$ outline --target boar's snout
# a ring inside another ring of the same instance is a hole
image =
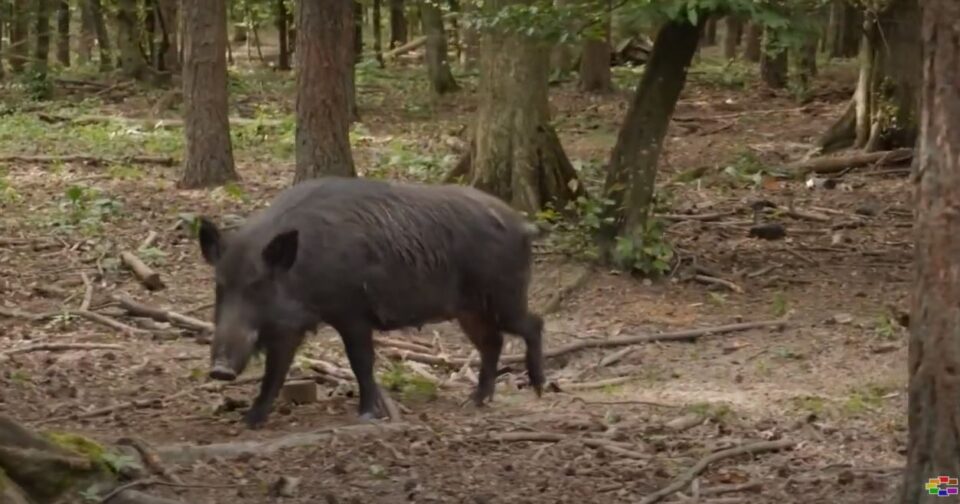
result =
[[[236,379],[237,375],[232,369],[223,364],[218,363],[213,365],[209,372],[209,377],[214,380],[223,381],[232,381]]]

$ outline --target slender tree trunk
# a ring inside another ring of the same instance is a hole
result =
[[[817,32],[810,33],[800,48],[795,52],[795,56],[797,75],[797,80],[803,89],[809,89],[813,80],[817,75],[818,71],[816,58],[819,39]]]
[[[917,167],[915,240],[916,272],[910,317],[907,463],[898,503],[905,504],[936,502],[926,489],[929,479],[944,475],[956,478],[960,470],[960,383],[957,378],[960,361],[960,305],[956,302],[960,297],[960,222],[956,218],[956,209],[960,202],[960,85],[960,6],[955,0],[924,0],[922,28],[922,100]]]
[[[294,183],[327,175],[356,176],[349,138],[350,119],[349,89],[351,68],[353,60],[352,43],[354,32],[352,3],[344,1],[317,2],[310,0],[301,0],[298,4],[297,81],[296,173]]]
[[[728,60],[736,59],[737,55],[737,49],[739,45],[743,29],[743,23],[742,19],[736,16],[731,15],[724,18],[725,30],[723,41],[723,57]]]
[[[406,43],[408,38],[407,29],[407,23],[404,8],[404,0],[389,0],[390,10],[390,48],[392,49]]]
[[[756,63],[761,61],[761,54],[763,29],[762,25],[751,21],[747,26],[744,35],[744,41],[743,58],[747,61]]]
[[[701,40],[701,47],[707,47],[717,45],[717,19],[715,16],[711,16],[707,21]]]
[[[137,15],[137,0],[119,0],[117,9],[118,35],[118,46],[120,53],[120,68],[127,77],[138,79],[145,77],[146,63],[139,48],[140,30]],[[187,2],[192,0],[183,0]]]
[[[515,32],[488,31],[482,34],[478,110],[472,156],[463,163],[470,184],[499,197],[518,209],[532,215],[549,204],[562,209],[566,203],[582,193],[576,174],[562,147],[554,129],[549,123],[548,91],[549,47],[536,40]],[[489,15],[510,5],[529,1],[493,0],[483,5]]]
[[[373,10],[372,14],[373,32],[374,41],[373,41],[375,57],[381,69],[385,67],[383,56],[382,33],[382,14],[381,12],[382,0],[373,0]]]
[[[614,243],[617,235],[635,246],[641,246],[643,233],[652,204],[659,157],[672,115],[687,78],[687,71],[697,50],[704,22],[694,26],[683,20],[667,21],[659,30],[651,55],[619,132],[617,141],[610,158],[605,186],[606,196],[615,202],[614,223],[604,230],[601,242],[605,257],[623,267],[631,267],[626,258],[616,258]]]
[[[840,52],[841,57],[852,58],[857,56],[859,51],[859,45],[862,40],[862,29],[864,18],[863,12],[857,7],[847,2],[844,5],[845,12],[843,18],[845,25],[842,30],[839,41],[841,43]]]
[[[146,42],[146,55],[145,57],[147,64],[153,64],[157,59],[156,48],[157,25],[156,14],[156,0],[144,0],[144,21],[143,26],[145,34],[143,38]]]
[[[158,50],[158,59],[156,66],[159,71],[178,72],[180,68],[178,55],[179,9],[180,0],[157,0],[157,18],[160,31],[160,38]]]
[[[427,37],[425,55],[431,86],[435,93],[441,95],[459,90],[459,88],[452,74],[448,61],[447,39],[440,9],[428,0],[420,2],[421,19],[423,24],[423,30]]]
[[[60,0],[58,3],[57,28],[58,26],[57,55],[58,62],[65,67],[70,67],[70,24],[71,12],[69,0]]]
[[[100,0],[86,0],[89,9],[97,39],[99,48],[99,67],[102,72],[106,72],[113,68],[108,31],[106,27],[101,2]]]
[[[9,17],[9,11],[7,8],[7,3],[4,1],[0,3],[0,54],[2,54],[5,49],[3,42],[5,27]],[[2,58],[0,58],[0,79],[5,78],[5,70]]]
[[[9,61],[12,73],[18,74],[22,72],[26,63],[29,51],[28,34],[28,23],[32,9],[29,0],[13,0],[13,4],[10,35],[10,54]]]
[[[845,17],[847,10],[846,0],[833,0],[830,5],[829,18],[827,30],[827,43],[828,53],[831,58],[838,58],[843,57],[845,36],[844,35],[844,30],[847,26]]]
[[[225,51],[228,42],[226,0],[184,0],[182,5],[184,28],[184,49],[183,82],[185,150],[183,174],[178,184],[179,188],[199,188],[220,185],[239,178],[235,169],[231,142],[228,109],[227,65]]]
[[[84,65],[89,63],[92,59],[93,47],[96,35],[92,17],[90,11],[88,0],[79,0],[80,20],[80,32],[78,40],[78,51],[77,55],[79,63]]]
[[[461,47],[460,64],[464,70],[472,71],[476,69],[479,61],[479,50],[480,40],[479,35],[476,29],[465,22],[460,22],[461,35]],[[472,15],[476,7],[472,2],[464,2],[461,6],[461,14],[465,19]]]
[[[46,75],[48,68],[51,35],[50,30],[50,10],[49,0],[36,0],[35,6],[36,10],[36,41],[33,65],[34,71],[43,75]]]
[[[354,38],[353,42],[354,54],[354,62],[361,62],[363,57],[363,5],[358,1],[354,0],[353,4],[354,8],[353,14],[354,26]]]
[[[788,74],[788,55],[785,49],[778,50],[772,49],[777,42],[777,35],[773,30],[767,29],[764,32],[764,50],[761,55],[760,64],[760,70],[761,78],[765,84],[771,88],[778,89],[786,87]]]
[[[588,38],[584,40],[580,63],[580,82],[579,86],[582,91],[597,93],[608,93],[613,91],[613,85],[610,66],[611,62],[611,30],[612,14],[610,10],[610,2],[606,1],[604,5],[606,11],[603,23],[603,39]]]
[[[871,82],[876,69],[875,62],[876,54],[874,50],[875,39],[877,34],[876,25],[872,20],[866,20],[863,35],[864,39],[861,43],[860,68],[854,99],[856,103],[855,141],[854,148],[864,148],[869,140],[870,130],[871,103],[873,96]]]
[[[288,45],[289,36],[288,33],[288,15],[284,0],[275,0],[275,21],[278,32],[279,52],[278,69],[283,70],[290,70],[290,51]]]
[[[451,14],[454,14],[450,22],[450,32],[452,35],[453,50],[455,55],[454,60],[459,61],[462,56],[462,33],[460,29],[460,22],[462,11],[458,0],[448,0],[448,4]]]

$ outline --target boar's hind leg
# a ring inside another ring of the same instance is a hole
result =
[[[303,338],[302,334],[292,337],[274,334],[261,336],[270,343],[266,347],[266,360],[264,373],[259,394],[245,416],[245,420],[250,429],[256,429],[260,427],[266,422],[272,405],[279,393],[291,365],[299,343]]]
[[[543,322],[541,317],[527,311],[524,315],[501,318],[501,327],[503,331],[523,337],[526,347],[525,361],[531,386],[539,397],[541,396],[545,380],[543,358],[542,338]]]
[[[494,323],[490,320],[478,315],[470,314],[459,316],[458,321],[462,329],[478,350],[481,360],[481,367],[477,387],[472,396],[475,405],[482,406],[485,400],[493,398],[497,373],[497,367],[503,344],[503,336]]]
[[[359,392],[359,416],[365,420],[371,420],[376,417],[379,392],[374,377],[374,352],[372,328],[364,324],[353,323],[351,324],[334,325],[343,341],[348,359],[358,384]]]

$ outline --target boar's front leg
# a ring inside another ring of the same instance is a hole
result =
[[[376,416],[379,391],[374,378],[374,357],[373,332],[371,327],[365,323],[355,322],[332,324],[341,336],[349,362],[358,384],[359,392],[359,415],[362,420],[373,420]]]
[[[296,335],[288,334],[261,334],[261,339],[266,351],[266,360],[264,373],[259,394],[245,416],[245,421],[250,429],[258,429],[264,425],[269,415],[271,406],[277,397],[291,365],[299,343],[303,338],[303,334]]]

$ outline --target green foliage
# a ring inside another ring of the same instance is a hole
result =
[[[704,59],[690,71],[690,80],[699,84],[719,88],[735,90],[745,89],[747,83],[752,80],[755,74],[756,66],[740,60],[734,60]]]
[[[6,170],[0,167],[0,204],[9,203],[14,203],[20,201],[21,196],[11,184],[8,179]]]
[[[34,69],[24,70],[24,72],[18,76],[17,83],[22,89],[26,97],[33,101],[42,101],[49,100],[53,94],[53,85],[49,75],[45,72],[41,72]]]
[[[568,202],[562,211],[555,210],[552,204],[548,204],[546,208],[535,215],[534,220],[545,229],[550,231],[550,240],[555,247],[563,253],[585,260],[599,260],[599,252],[595,243],[595,236],[603,229],[604,225],[613,223],[613,217],[605,217],[615,202],[610,199],[598,199],[580,195],[575,201]]]
[[[456,161],[456,157],[451,155],[443,156],[425,150],[416,143],[395,138],[388,144],[384,150],[378,152],[378,159],[375,165],[369,171],[370,175],[386,178],[397,178],[413,180],[421,182],[430,182],[439,180],[452,166]]]
[[[740,186],[746,185],[756,187],[761,185],[763,175],[771,173],[762,162],[752,152],[744,151],[737,155],[733,162],[723,169],[723,173],[731,179],[736,184]]]
[[[426,378],[412,372],[402,363],[391,363],[390,368],[381,374],[380,379],[380,383],[388,390],[400,392],[404,400],[421,401],[434,400],[437,395],[437,385]]]
[[[788,303],[785,296],[782,292],[775,292],[772,303],[772,310],[773,315],[777,317],[781,317],[785,316],[788,310]]]
[[[76,185],[72,185],[66,190],[63,198],[58,202],[57,211],[52,224],[56,228],[65,230],[74,229],[79,229],[88,234],[99,231],[103,222],[119,212],[122,205],[117,200],[103,195],[99,190]]]
[[[612,259],[617,267],[629,271],[637,271],[646,276],[659,276],[670,271],[674,253],[673,249],[664,239],[664,227],[662,221],[653,217],[649,217],[644,225],[642,233],[628,236],[617,236]]]

